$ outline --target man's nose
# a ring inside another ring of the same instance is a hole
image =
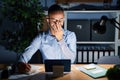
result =
[[[57,20],[55,21],[60,23],[62,21],[59,20]]]
[[[55,24],[59,22],[61,21],[57,20],[54,22]]]

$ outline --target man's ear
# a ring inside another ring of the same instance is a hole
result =
[[[49,23],[49,18],[47,14],[46,17],[45,17],[48,23]]]
[[[48,30],[48,26],[47,17],[45,15],[44,19],[43,26],[41,29],[41,31],[47,31]]]

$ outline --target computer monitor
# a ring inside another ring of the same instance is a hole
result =
[[[69,59],[49,59],[45,60],[44,64],[45,62],[45,72],[53,72],[53,66],[64,66],[64,72],[70,72],[71,70],[71,60]]]

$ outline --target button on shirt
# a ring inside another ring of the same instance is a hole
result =
[[[19,62],[25,62],[27,63],[31,58],[35,52],[39,49],[41,53],[43,58],[43,63],[45,59],[71,59],[71,63],[74,63],[76,56],[76,37],[75,33],[67,30],[62,29],[64,30],[63,38],[62,40],[58,42],[56,38],[53,36],[51,34],[49,30],[45,32],[39,34],[32,42],[25,50],[25,51],[21,56],[19,60]]]

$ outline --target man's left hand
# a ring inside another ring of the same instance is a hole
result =
[[[62,24],[61,26],[60,22],[56,22],[52,25],[54,26],[51,26],[51,34],[56,37],[57,40],[59,41],[63,39],[63,35]]]

